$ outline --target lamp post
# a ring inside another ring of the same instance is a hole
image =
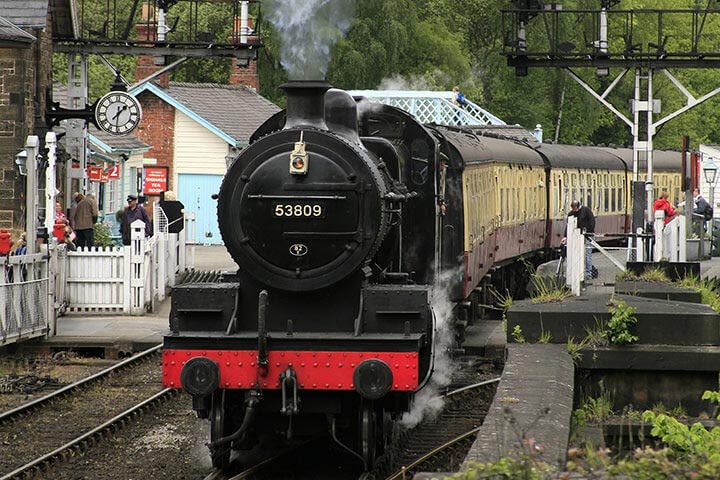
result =
[[[27,172],[26,170],[27,154],[27,150],[23,150],[15,155],[15,164],[18,170],[19,176],[26,176]]]
[[[714,203],[715,184],[718,168],[711,157],[708,157],[708,160],[703,163],[702,167],[706,182],[709,184],[709,205],[714,208]],[[711,243],[710,253],[710,257],[712,257],[713,243],[713,228],[714,218],[710,218],[710,222],[709,231]]]

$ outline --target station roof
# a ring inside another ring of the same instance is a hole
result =
[[[48,7],[48,0],[0,0],[0,10],[5,18],[17,27],[40,28],[45,28],[47,19]]]
[[[15,25],[10,21],[4,17],[0,17],[0,45],[10,42],[15,43],[29,44],[35,41],[36,38]]]
[[[146,90],[151,92],[222,138],[233,146],[246,144],[253,132],[270,117],[281,109],[250,88],[238,85],[226,85],[210,83],[191,83],[171,82],[165,90],[150,81],[129,92],[136,96]]]

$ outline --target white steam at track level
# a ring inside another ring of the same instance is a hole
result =
[[[452,373],[455,367],[452,362],[450,351],[453,341],[454,304],[448,296],[450,279],[462,272],[461,271],[448,271],[439,276],[433,288],[430,302],[433,308],[436,322],[435,334],[434,371],[428,384],[416,395],[412,409],[404,414],[400,423],[407,428],[413,428],[425,418],[435,418],[443,408],[444,401],[440,393],[442,389],[450,383]]]
[[[281,62],[291,80],[324,80],[331,57],[331,48],[335,42],[346,34],[353,22],[355,10],[355,0],[266,0],[263,7],[281,38]]]

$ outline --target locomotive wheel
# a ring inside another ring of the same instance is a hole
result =
[[[374,402],[364,400],[361,404],[359,414],[359,430],[360,436],[359,441],[360,453],[368,470],[372,469],[378,456],[383,453],[385,444],[385,436],[384,431],[385,415],[382,408],[377,408]]]
[[[213,442],[232,433],[231,428],[232,427],[230,417],[227,412],[225,398],[225,390],[219,390],[214,393],[212,397],[212,405],[210,415],[211,428],[210,431],[210,441]],[[223,470],[227,469],[230,463],[230,458],[232,449],[230,444],[220,447],[212,456],[212,463],[213,467]]]

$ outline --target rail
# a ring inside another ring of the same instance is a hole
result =
[[[80,388],[107,377],[111,374],[136,363],[141,360],[143,360],[162,349],[162,345],[160,344],[137,354],[94,374],[72,383],[46,395],[26,403],[8,411],[0,413],[0,424],[4,423],[24,414],[28,413],[39,407],[57,399]]]

